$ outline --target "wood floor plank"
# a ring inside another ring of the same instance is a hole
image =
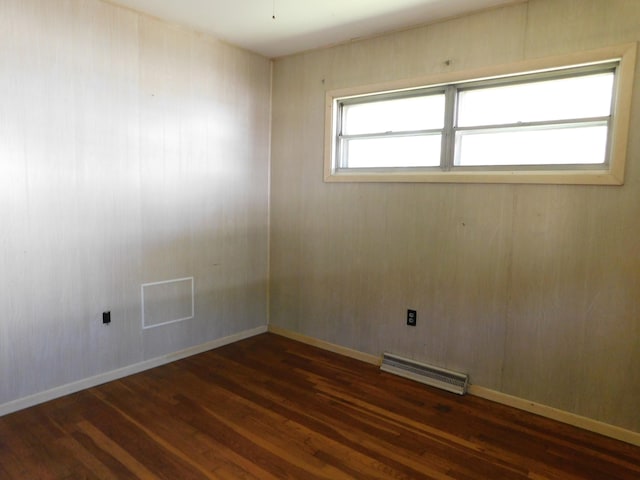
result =
[[[0,479],[160,479],[339,480],[343,479],[512,480],[638,480],[640,476],[640,448],[472,396],[460,397],[382,372],[377,367],[271,334],[264,334],[9,415],[0,418]]]
[[[406,456],[400,464],[393,459],[396,453],[390,452],[386,456],[383,449],[374,450],[364,443],[366,439],[358,436],[359,430],[352,419],[344,423],[348,427],[343,429],[341,424],[330,421],[343,416],[342,409],[329,406],[330,402],[325,400],[311,389],[297,392],[288,390],[288,382],[277,386],[271,392],[261,387],[259,381],[255,382],[249,381],[248,376],[243,378],[242,365],[238,364],[234,369],[234,377],[238,377],[238,382],[219,376],[213,372],[209,372],[208,379],[218,386],[233,392],[240,398],[255,405],[264,404],[269,409],[281,416],[301,425],[305,425],[316,437],[335,438],[350,449],[352,455],[362,455],[369,460],[368,468],[374,470],[376,475],[381,475],[381,471],[387,474],[391,469],[400,478],[432,478],[423,476],[423,472],[410,468],[410,461]],[[441,472],[430,472],[438,478],[445,478]],[[421,469],[425,471],[433,469],[423,465]],[[294,397],[300,400],[293,402],[288,399]],[[328,409],[330,414],[323,413]],[[363,470],[360,475],[366,475]],[[356,431],[356,438],[352,436]]]

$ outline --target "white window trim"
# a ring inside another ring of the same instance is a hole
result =
[[[325,145],[324,152],[324,181],[329,182],[416,182],[439,183],[504,183],[549,184],[623,185],[627,150],[637,47],[637,42],[578,53],[529,60],[505,65],[486,67],[468,71],[450,72],[415,79],[326,91]],[[570,170],[554,169],[542,170],[538,169],[453,171],[420,170],[412,171],[401,170],[357,171],[336,171],[335,145],[337,116],[336,100],[344,97],[447,84],[563,68],[569,66],[616,60],[620,61],[616,77],[615,93],[608,166],[591,169]]]

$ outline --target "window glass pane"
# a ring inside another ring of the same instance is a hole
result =
[[[347,135],[425,130],[442,128],[444,123],[444,93],[425,96],[404,98],[349,105],[343,106],[343,125],[342,134]]]
[[[431,135],[427,136],[415,136],[387,137],[371,139],[352,139],[345,142],[345,146],[348,150],[348,168],[410,167],[433,166],[438,166],[440,162],[441,135]]]
[[[584,118],[606,116],[610,115],[614,74],[610,72],[568,78],[460,91],[459,95],[458,118],[458,126],[465,127],[483,125],[495,125],[552,120]]]
[[[607,137],[607,125],[555,128],[553,129],[535,129],[485,132],[479,133],[467,131],[457,133],[456,138],[457,151],[454,165],[463,166],[542,165],[591,164],[601,164],[605,161]]]

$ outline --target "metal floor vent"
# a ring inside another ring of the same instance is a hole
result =
[[[433,366],[420,363],[388,353],[384,353],[380,370],[391,373],[432,386],[457,394],[462,395],[466,394],[468,383],[468,375],[455,372]]]

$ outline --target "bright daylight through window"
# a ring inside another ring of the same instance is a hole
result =
[[[611,103],[613,91],[614,69],[601,73],[581,75],[577,73],[565,78],[459,91],[458,97],[454,165],[469,166],[545,165],[582,164],[594,165],[606,163],[606,151],[608,126],[611,116]]]
[[[620,59],[610,59],[501,76],[486,77],[480,80],[458,80],[432,86],[340,95],[328,94],[331,117],[325,164],[325,180],[330,181],[416,181],[620,184],[621,180],[611,176],[613,141],[626,140],[626,122],[616,122],[621,105],[620,92]]]

